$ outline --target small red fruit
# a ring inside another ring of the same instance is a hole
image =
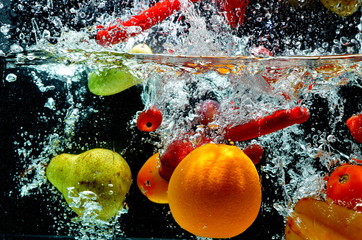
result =
[[[252,161],[254,164],[258,164],[261,160],[263,156],[264,152],[264,148],[257,144],[252,144],[248,146],[243,150],[243,151]]]
[[[360,143],[362,143],[362,114],[358,114],[358,115],[351,116],[346,122],[346,124],[351,133],[351,134],[356,141]]]
[[[239,26],[241,26],[244,22],[246,9],[249,3],[249,0],[217,0],[217,2],[220,7],[221,11],[223,11],[225,16],[226,22],[234,29]]]
[[[197,110],[197,112],[199,116],[199,122],[204,125],[206,125],[215,120],[216,116],[219,114],[219,110],[220,106],[218,102],[213,100],[204,100],[199,106]]]
[[[329,177],[327,184],[327,197],[333,200],[337,204],[348,208],[357,210],[362,211],[362,166],[356,165],[345,164],[336,168]]]
[[[203,138],[196,144],[194,144],[187,139],[188,138],[177,139],[170,143],[167,147],[165,151],[160,157],[161,167],[160,165],[159,172],[160,176],[167,181],[169,181],[173,172],[180,162],[192,151],[196,148],[207,143],[211,142],[211,139],[205,137],[201,137]]]
[[[140,113],[137,119],[137,126],[139,130],[147,132],[151,132],[154,131],[161,125],[162,121],[162,114],[160,110],[153,106],[153,107],[144,111]]]
[[[170,143],[163,154],[162,154],[160,158],[161,166],[159,170],[159,173],[161,177],[167,181],[169,181],[174,170],[177,166],[194,148],[193,144],[190,142],[182,139],[178,139]]]
[[[263,46],[260,46],[253,48],[250,50],[250,54],[256,57],[268,57],[272,56],[272,53],[268,49]]]

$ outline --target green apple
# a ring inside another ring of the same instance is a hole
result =
[[[46,169],[46,175],[49,182],[55,186],[62,194],[64,198],[74,212],[81,216],[92,211],[96,218],[105,221],[115,216],[123,208],[125,197],[128,192],[132,182],[132,177],[130,168],[128,164],[121,155],[110,150],[100,148],[89,150],[78,155],[63,153],[52,158]]]
[[[125,66],[120,68],[105,68],[101,70],[97,70],[92,72],[88,75],[88,87],[91,92],[96,95],[105,96],[112,95],[116,94],[133,86],[141,82],[141,80],[136,77],[131,73],[129,71]]]

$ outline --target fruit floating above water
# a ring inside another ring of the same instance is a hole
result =
[[[123,91],[141,82],[141,80],[137,78],[125,67],[113,68],[106,68],[98,70],[91,72],[88,76],[88,87],[91,92],[96,95],[105,96],[113,95]]]
[[[361,2],[358,0],[321,0],[322,4],[329,10],[339,15],[339,16],[346,17],[351,15],[356,12],[361,5]]]
[[[154,5],[138,14],[133,16],[128,20],[122,22],[118,19],[116,25],[111,25],[105,28],[104,26],[100,25],[96,27],[99,31],[96,36],[96,42],[103,46],[108,46],[111,44],[116,44],[120,42],[126,41],[129,37],[135,36],[143,31],[148,29],[157,24],[161,22],[173,14],[181,9],[181,2],[178,0],[163,0],[158,2]],[[140,31],[134,31],[134,27],[138,27]],[[200,1],[198,0],[190,0],[193,2]]]
[[[357,210],[362,211],[362,166],[345,164],[336,168],[328,178],[327,185],[327,197],[333,200],[337,204],[349,208]]]
[[[168,203],[167,192],[168,186],[168,182],[163,179],[159,174],[160,161],[158,152],[151,157],[147,160],[140,170],[137,176],[137,184],[141,192],[151,201],[157,203],[164,204]]]
[[[351,116],[346,122],[346,124],[351,133],[351,134],[356,141],[360,143],[362,143],[362,114],[358,114],[358,115]]]
[[[138,129],[145,132],[150,132],[154,131],[161,125],[163,116],[160,110],[154,106],[140,113],[137,119],[137,123],[136,124]]]
[[[228,238],[233,237],[242,233],[253,223],[257,216],[261,205],[261,186],[258,173],[252,162],[238,147],[221,144],[215,144],[209,143],[197,148],[184,158],[174,171],[169,182],[168,195],[169,204],[172,215],[178,224],[187,231],[198,236],[212,238]]]
[[[93,149],[77,155],[64,153],[52,158],[46,169],[46,175],[48,179],[62,194],[69,206],[80,216],[91,210],[84,207],[92,201],[101,207],[94,212],[98,215],[97,219],[107,220],[113,217],[123,208],[123,204],[125,197],[129,190],[132,180],[131,171],[129,166],[122,156],[115,152],[105,149]]]
[[[225,17],[226,21],[231,27],[232,28],[240,27],[244,22],[246,9],[250,1],[248,0],[218,0],[216,1],[220,7],[220,9]]]
[[[350,209],[334,204],[330,204],[326,202],[309,198],[305,198],[298,201],[293,211],[287,219],[285,231],[285,240],[354,240],[361,239],[362,233],[362,213],[356,212]]]
[[[135,45],[132,49],[127,52],[132,53],[150,54],[153,54],[153,51],[152,50],[148,45],[144,44],[137,44],[139,45]]]

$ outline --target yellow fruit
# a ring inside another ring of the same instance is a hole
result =
[[[285,230],[285,240],[291,240],[352,240],[361,239],[362,233],[362,213],[334,204],[309,198],[305,198],[298,201],[292,214],[288,217]]]
[[[64,153],[52,158],[46,170],[46,175],[48,179],[62,194],[68,204],[78,215],[82,216],[87,211],[91,211],[90,206],[95,208],[94,212],[99,220],[107,220],[116,215],[123,207],[123,202],[132,182],[131,170],[128,164],[118,153],[105,149],[93,149],[77,155]]]
[[[349,16],[356,12],[361,5],[361,2],[358,0],[321,0],[322,4],[328,9],[333,12],[343,17]]]
[[[129,49],[129,53],[136,53],[149,54],[153,54],[152,50],[148,45],[144,44],[139,44],[135,46],[130,50]]]
[[[176,221],[181,227],[195,235],[203,237],[216,238],[229,238],[238,235],[243,232],[253,223],[257,216],[261,205],[261,187],[259,177],[256,168],[250,159],[238,147],[221,144],[215,144],[209,143],[197,148],[184,158],[176,168],[172,175],[169,183],[168,194],[169,205],[173,216]]]
[[[158,152],[151,157],[147,160],[140,170],[137,176],[137,184],[141,192],[151,201],[157,203],[164,204],[168,203],[168,193],[167,195],[168,187],[168,182],[163,179],[159,174],[160,161]]]

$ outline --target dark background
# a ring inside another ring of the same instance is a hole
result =
[[[320,49],[321,54],[328,54],[332,52],[336,54],[355,53],[359,52],[360,44],[353,39],[359,31],[357,27],[361,17],[361,10],[348,17],[341,17],[325,8],[319,0],[296,1],[292,0],[251,0],[246,11],[244,24],[233,31],[235,35],[249,37],[248,47],[265,46],[275,55],[281,55],[290,54],[287,49],[310,50]],[[0,19],[2,23],[11,23],[10,39],[0,34],[0,49],[8,50],[9,43],[16,43],[25,48],[35,43],[35,34],[41,35],[44,30],[49,30],[51,37],[50,42],[55,42],[61,31],[68,29],[76,31],[100,24],[108,24],[97,22],[104,12],[116,16],[120,16],[124,10],[132,6],[132,0],[116,1],[106,1],[102,8],[92,1],[82,0],[78,1],[70,0],[61,0],[57,1],[41,0],[30,2],[19,0],[6,0],[2,2],[4,6],[0,11]],[[155,48],[163,43],[162,35],[155,33],[150,40]],[[178,13],[170,19],[187,25],[187,18],[182,17],[182,13]],[[204,5],[210,3],[205,0],[194,4],[200,9],[205,9]],[[202,14],[209,20],[211,16],[209,10],[203,10]],[[40,32],[35,33],[34,22]],[[48,7],[48,2],[52,2],[52,6]],[[155,25],[155,32],[160,32]],[[151,4],[158,1],[152,0]]]
[[[81,116],[74,130],[74,135],[72,139],[76,144],[65,152],[78,153],[82,152],[81,148],[91,149],[97,147],[105,147],[121,153],[125,148],[123,155],[131,167],[134,179],[146,159],[152,155],[155,148],[152,144],[146,142],[145,139],[152,139],[148,133],[142,133],[129,126],[129,122],[137,112],[143,109],[143,105],[140,99],[141,88],[137,86],[115,95],[107,97],[97,97],[86,91],[79,95],[73,93],[85,86],[87,81],[73,82],[70,88],[66,83],[54,78],[46,80],[57,88],[43,94],[35,84],[31,75],[32,69],[19,67],[7,69],[2,65],[1,69],[2,79],[9,73],[15,73],[18,77],[18,81],[10,83],[2,80],[0,87],[1,106],[0,111],[1,120],[0,125],[0,190],[1,194],[0,203],[0,239],[19,239],[21,235],[27,235],[21,239],[30,239],[29,235],[47,236],[57,234],[63,236],[76,233],[76,228],[69,234],[67,226],[57,229],[62,222],[57,221],[65,215],[69,219],[75,215],[67,209],[58,193],[56,198],[50,188],[44,185],[33,194],[23,197],[19,195],[19,182],[27,167],[21,161],[17,152],[31,136],[35,138],[30,138],[32,145],[24,148],[33,150],[30,156],[36,157],[42,150],[44,145],[42,137],[55,131],[61,136],[64,129],[62,121],[65,117],[66,111],[56,114],[51,110],[43,106],[49,97],[53,97],[57,103],[58,109],[68,109],[67,96],[66,91],[71,91],[76,103],[81,103],[87,114]],[[177,226],[169,212],[168,206],[156,204],[149,201],[141,194],[134,181],[126,201],[130,210],[119,221],[119,225],[128,238],[176,238],[191,239],[191,235]],[[311,114],[311,119],[300,126],[308,132],[304,139],[312,144],[314,133],[323,132],[332,132],[332,128],[336,128],[335,137],[342,140],[332,144],[335,149],[349,155],[353,150],[348,142],[353,140],[344,123],[349,116],[361,112],[362,94],[362,88],[351,84],[340,87],[339,95],[344,107],[344,113],[342,121],[335,126],[330,126],[329,120],[334,117],[326,98],[317,94],[307,97],[312,101]],[[269,239],[277,234],[282,235],[284,227],[284,220],[272,206],[273,202],[283,199],[283,189],[275,185],[278,179],[261,175],[263,190],[263,204],[272,210],[267,211],[264,206],[255,222],[244,234],[234,238],[248,240]],[[316,167],[328,173],[327,169],[316,159]],[[265,156],[258,169],[266,164],[267,160]],[[87,111],[88,108],[96,108],[98,112]],[[266,149],[266,155],[274,149]],[[24,137],[21,133],[29,133]],[[63,220],[64,224],[70,220]],[[19,145],[13,144],[18,141]],[[309,131],[314,128],[314,132]]]
[[[52,110],[43,107],[48,97],[54,97],[59,107],[67,107],[65,92],[67,88],[65,83],[55,79],[50,82],[56,86],[56,90],[43,93],[36,87],[30,74],[30,70],[26,68],[5,69],[6,59],[1,59],[0,106],[0,190],[1,194],[0,213],[0,238],[15,238],[19,235],[68,235],[67,229],[57,230],[54,226],[54,216],[61,215],[61,211],[55,210],[56,206],[64,208],[60,201],[50,202],[53,193],[45,189],[42,194],[34,194],[20,199],[18,191],[18,181],[25,169],[18,156],[16,142],[22,143],[24,139],[19,133],[26,131],[33,136],[43,136],[45,132],[51,133],[54,129],[61,129],[60,123]],[[234,32],[239,35],[252,35],[248,45],[264,45],[277,54],[283,54],[285,47],[292,47],[298,37],[303,34],[302,48],[319,48],[323,42],[331,42],[343,36],[351,38],[358,32],[357,25],[360,18],[360,11],[348,18],[342,18],[328,11],[316,0],[307,6],[293,8],[282,2],[260,1],[252,1],[248,8],[245,25]],[[134,87],[119,94],[101,99],[87,92],[77,102],[82,102],[83,106],[95,106],[103,111],[90,114],[79,120],[81,124],[77,125],[74,138],[79,146],[85,145],[89,148],[98,147],[100,142],[110,143],[108,147],[118,151],[126,150],[124,157],[129,160],[134,177],[145,160],[153,154],[154,146],[141,140],[150,136],[128,128],[128,121],[144,107],[140,99],[141,88]],[[18,7],[19,1],[4,2],[0,17],[2,22],[11,24],[11,37],[0,35],[1,47],[6,53],[12,43],[18,43],[25,48],[36,42],[32,30],[31,19],[36,19],[40,29],[48,29],[53,37],[60,33],[60,28],[51,21],[51,17],[59,16],[70,29],[78,30],[94,24],[99,13],[91,2],[63,0],[64,1],[53,1],[53,11],[38,6],[46,5],[47,1],[36,1],[40,4],[23,4],[24,9]],[[136,184],[133,184],[127,200],[129,212],[121,217],[120,224],[127,237],[154,238],[191,238],[188,233],[177,227],[168,211],[168,206],[151,203],[138,190]],[[254,224],[237,239],[268,239],[276,234],[282,234],[284,226],[283,219],[274,209],[267,213],[263,210]],[[311,120],[302,125],[307,129],[314,128],[324,131],[328,126],[327,117],[330,117],[326,100],[316,96]],[[340,96],[345,99],[345,118],[361,110],[356,103],[362,102],[361,88],[347,85],[341,88]],[[263,179],[263,201],[267,203],[282,197],[281,190],[274,188],[274,178]],[[103,11],[118,13],[121,8],[130,6],[131,1],[107,1]],[[279,22],[287,21],[287,25],[276,24],[269,28],[264,17],[267,12],[272,12],[272,21]],[[71,8],[79,8],[80,3],[86,17],[78,17],[69,13]],[[9,73],[15,73],[19,79],[11,84],[3,79]],[[351,139],[345,126],[340,124],[338,133]],[[335,147],[343,152],[350,152],[348,145],[337,143]],[[32,155],[36,156],[40,143],[37,139],[33,144],[34,151]],[[86,83],[82,81],[72,85],[74,91]],[[336,30],[338,24],[345,26],[337,35]],[[346,46],[336,49],[341,53],[346,53]],[[254,12],[257,4],[261,4],[262,10]],[[283,40],[287,37],[293,39],[288,44]],[[255,21],[258,16],[262,16],[263,22]],[[19,38],[20,32],[25,33],[25,38]],[[356,43],[355,52],[359,52],[359,47]],[[48,116],[46,121],[38,116]],[[276,9],[280,9],[279,14],[274,14]],[[58,116],[64,118],[65,111]],[[74,153],[81,151],[73,148]],[[326,51],[332,50],[331,45]]]
[[[56,86],[55,90],[43,93],[35,85],[30,74],[31,69],[23,68],[1,70],[4,77],[9,73],[17,73],[18,81],[10,83],[2,80],[0,90],[1,101],[0,114],[1,118],[0,129],[0,157],[1,161],[0,188],[1,195],[0,210],[1,215],[0,222],[0,238],[16,239],[23,235],[68,235],[68,227],[57,230],[57,224],[53,217],[62,218],[65,206],[59,198],[54,198],[54,193],[50,191],[48,186],[41,186],[41,194],[37,193],[23,197],[19,195],[19,181],[26,170],[20,160],[17,151],[29,137],[23,137],[21,133],[27,132],[29,136],[43,136],[56,130],[62,135],[61,121],[57,120],[58,117],[65,118],[65,112],[60,115],[52,116],[55,112],[43,106],[49,97],[53,97],[60,108],[67,108],[66,95],[67,88],[65,83],[55,79],[48,79],[52,84]],[[82,100],[75,98],[75,102],[81,102],[84,108],[92,107],[101,110],[97,113],[90,113],[80,118],[75,130],[74,140],[79,149],[70,149],[67,152],[78,153],[82,152],[80,148],[85,146],[89,149],[102,146],[119,152],[126,149],[123,155],[131,167],[134,180],[129,195],[126,200],[130,211],[119,219],[120,226],[125,232],[127,237],[148,238],[191,238],[191,235],[177,226],[169,212],[168,205],[161,205],[153,203],[143,196],[137,187],[135,178],[144,161],[153,154],[154,146],[145,142],[143,138],[150,139],[149,133],[141,133],[129,127],[128,122],[139,111],[144,108],[139,96],[141,92],[140,87],[134,87],[116,95],[102,98],[95,96],[88,92],[82,94]],[[262,239],[283,231],[283,218],[277,214],[275,210],[268,212],[261,210],[259,219],[239,239]],[[273,179],[263,179],[263,197],[265,202],[277,199],[279,194],[275,192]],[[25,149],[33,149],[31,156],[36,156],[42,151],[42,137],[31,138],[32,146]],[[85,80],[78,83],[73,83],[70,91],[75,91],[84,85]],[[69,211],[65,213],[70,218],[75,216]],[[40,116],[47,116],[46,121]],[[13,143],[19,142],[20,146]],[[265,191],[272,188],[271,192]],[[101,143],[106,141],[108,145]]]

